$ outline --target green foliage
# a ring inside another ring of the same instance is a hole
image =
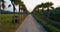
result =
[[[6,1],[2,0],[0,1],[4,2]]]
[[[53,6],[52,8],[53,4],[52,2],[45,2],[47,3],[42,3],[36,6],[33,11],[32,13],[33,17],[37,20],[37,22],[43,25],[48,31],[49,32],[60,32],[60,8],[55,8],[55,10]],[[44,10],[44,8],[47,8],[47,10]],[[39,8],[43,8],[41,9],[39,11]],[[51,8],[51,9],[50,10],[50,8]]]
[[[21,0],[10,0],[10,1],[15,3],[17,6],[20,2],[21,5]]]
[[[53,6],[52,8],[53,4],[52,2],[45,2],[47,3],[42,3],[36,6],[33,11],[32,13],[34,13],[34,10],[35,12],[37,8],[38,10],[37,11],[39,12],[39,10],[43,12],[46,10],[44,10],[46,7],[48,12],[49,10],[49,8],[54,9],[54,8]],[[38,9],[40,8],[42,8],[42,9]]]
[[[50,7],[54,4],[51,2],[46,2],[45,4],[48,9]]]
[[[47,24],[47,22],[39,17],[38,15],[32,14],[35,19],[36,19],[38,23],[42,24],[48,32],[60,32],[60,29],[59,29],[53,25],[49,24]],[[53,24],[54,24],[54,23],[53,22]],[[55,24],[56,24],[56,23],[55,22]]]

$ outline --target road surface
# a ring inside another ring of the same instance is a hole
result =
[[[17,32],[48,32],[41,26],[43,25],[38,24],[36,20],[33,18],[31,14],[27,16],[24,21],[16,31]]]

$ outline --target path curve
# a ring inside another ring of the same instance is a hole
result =
[[[38,24],[36,20],[33,18],[31,14],[29,14],[25,19],[18,29],[17,28],[16,32],[48,32],[41,26],[43,25]]]

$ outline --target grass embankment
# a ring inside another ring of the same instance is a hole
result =
[[[49,24],[44,20],[39,17],[40,16],[34,15],[33,16],[38,22],[39,23],[43,25],[45,27],[48,32],[60,32],[60,29],[59,29],[51,24]]]
[[[14,26],[14,24],[12,22],[12,16],[14,15],[10,14],[2,14],[1,17],[1,22],[0,20],[1,25],[0,29],[1,27],[1,32],[12,32],[18,28],[20,24],[21,22],[22,24],[22,22],[26,16],[27,15],[21,14],[19,15],[21,15],[20,18],[20,23],[16,23],[15,25],[15,29]]]

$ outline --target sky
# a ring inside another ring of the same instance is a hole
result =
[[[55,4],[53,5],[56,9],[56,7],[60,7],[60,0],[22,0],[26,6],[28,11],[31,12],[32,12],[32,11],[36,6],[36,5],[47,2],[51,2]],[[10,0],[4,0],[7,2],[5,4],[6,6],[5,10],[13,11],[13,8],[12,7],[8,8],[8,5],[11,4]],[[17,11],[18,13],[18,6],[16,6]]]

